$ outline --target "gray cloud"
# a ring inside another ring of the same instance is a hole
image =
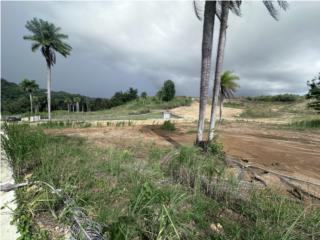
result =
[[[136,87],[141,91],[147,90],[149,94],[154,94],[165,79],[171,79],[176,82],[178,94],[197,96],[199,91],[199,83],[201,52],[202,22],[198,21],[194,15],[191,2],[168,2],[1,2],[1,75],[11,81],[19,82],[24,77],[35,79],[45,88],[45,63],[40,53],[35,54],[30,51],[30,44],[21,37],[28,32],[24,29],[25,22],[35,16],[53,22],[69,35],[69,40],[73,48],[72,55],[66,59],[59,57],[54,70],[53,89],[71,91],[93,96],[110,96],[116,91],[126,89],[131,86]],[[312,78],[320,69],[320,33],[318,29],[320,2],[291,2],[289,11],[282,13],[278,22],[272,19],[261,2],[243,2],[243,17],[231,16],[228,30],[226,54],[224,68],[235,71],[241,77],[239,95],[253,95],[289,92],[302,94],[306,92],[306,81]],[[215,47],[217,42],[218,26],[215,31]]]

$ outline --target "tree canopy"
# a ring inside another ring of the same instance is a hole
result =
[[[168,101],[172,100],[175,96],[175,85],[173,81],[171,80],[167,80],[166,82],[165,80],[163,87],[158,91],[157,96],[163,101]]]
[[[320,74],[319,72],[318,76],[314,77],[312,80],[307,82],[307,84],[309,87],[309,91],[307,95],[306,94],[307,99],[310,99],[311,101],[308,105],[309,107],[315,109],[319,114],[320,112]]]

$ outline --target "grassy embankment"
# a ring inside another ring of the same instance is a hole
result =
[[[158,146],[153,143],[137,143],[127,148],[99,147],[92,146],[85,139],[73,137],[44,135],[42,128],[32,128],[22,125],[11,125],[4,128],[10,140],[3,139],[3,145],[11,160],[16,181],[20,182],[27,178],[34,181],[44,181],[60,189],[74,200],[77,205],[83,209],[90,218],[101,224],[104,236],[110,239],[302,239],[320,239],[320,209],[313,206],[305,208],[302,203],[296,202],[269,190],[253,190],[244,201],[234,197],[240,194],[209,194],[202,186],[203,179],[224,178],[223,154],[219,145],[213,145],[209,153],[203,153],[199,149],[183,147],[179,149]],[[36,223],[45,216],[50,215],[53,222],[69,224],[70,216],[61,199],[44,186],[33,186],[16,190],[19,207],[15,214],[18,225],[24,239],[33,239],[58,238],[55,232],[49,234],[39,230]],[[237,184],[231,179],[227,186],[236,192]],[[163,157],[174,150],[178,152],[171,158]],[[218,189],[214,188],[214,192],[217,193]]]
[[[299,97],[294,95],[290,96],[290,94],[288,98],[282,97],[280,102],[277,96],[273,98],[270,96],[260,97],[245,99],[241,99],[233,100],[225,104],[226,108],[227,107],[243,109],[243,111],[238,118],[242,120],[251,119],[257,120],[262,119],[268,119],[279,120],[281,123],[273,126],[280,127],[286,129],[302,130],[307,129],[320,129],[320,114],[318,114],[313,110],[307,107],[307,101],[303,97]]]
[[[172,100],[168,102],[162,101],[155,97],[147,97],[146,99],[142,98],[137,99],[120,106],[105,110],[90,112],[78,112],[80,113],[72,112],[68,113],[68,112],[64,110],[54,111],[52,113],[53,120],[74,120],[78,121],[95,120],[93,121],[102,120],[136,120],[157,119],[162,117],[161,112],[166,109],[170,109],[176,107],[190,105],[191,103],[191,98],[187,97],[176,97]],[[46,113],[41,113],[42,117],[46,117]]]

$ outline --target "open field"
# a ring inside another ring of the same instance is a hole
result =
[[[16,211],[16,220],[26,215],[29,223],[18,222],[18,227],[27,229],[26,234],[34,239],[58,239],[70,233],[70,217],[75,206],[84,210],[84,216],[97,224],[99,231],[105,238],[118,239],[160,239],[165,236],[171,239],[313,239],[320,238],[319,228],[320,222],[319,202],[320,194],[320,149],[320,128],[299,127],[295,128],[290,124],[297,120],[319,119],[308,112],[292,112],[288,119],[288,106],[277,105],[277,116],[243,117],[244,111],[249,108],[251,103],[239,103],[230,107],[225,107],[222,125],[218,125],[218,140],[206,154],[194,147],[197,111],[197,103],[193,102],[190,106],[181,106],[169,110],[179,118],[173,120],[176,130],[168,131],[161,127],[162,119],[137,120],[129,124],[92,125],[92,121],[84,121],[90,125],[74,126],[47,125],[28,127],[24,125],[10,125],[7,131],[12,140],[6,147],[14,169],[16,181],[42,181],[60,189],[75,201],[68,212],[64,202],[43,186],[33,186],[17,190],[20,211]],[[125,115],[133,109],[124,107],[120,110]],[[164,109],[149,109],[160,112]]]

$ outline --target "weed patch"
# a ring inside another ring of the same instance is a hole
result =
[[[166,121],[165,121],[161,127],[161,129],[163,129],[169,131],[174,131],[176,129],[175,124],[168,120]]]
[[[290,123],[287,125],[289,128],[298,129],[320,129],[320,119],[308,119],[304,120],[296,121]]]
[[[260,106],[261,107],[249,108],[245,109],[239,116],[239,117],[244,118],[270,118],[279,117],[283,114],[281,112],[273,110],[270,108],[268,108]]]

